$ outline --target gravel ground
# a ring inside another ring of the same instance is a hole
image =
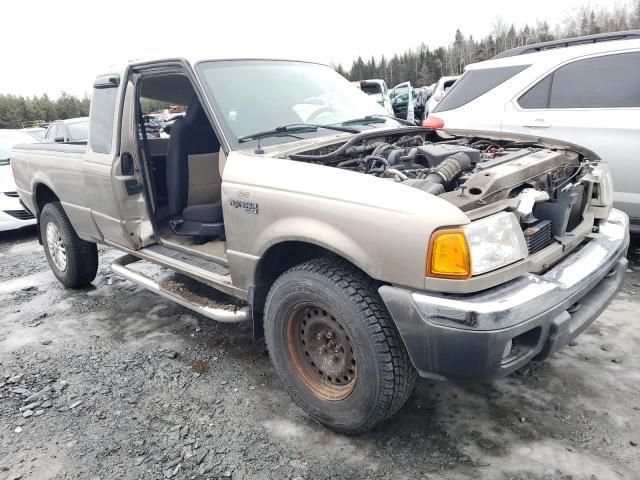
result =
[[[354,439],[337,435],[308,419],[289,399],[270,365],[263,343],[252,342],[250,325],[219,325],[111,275],[109,264],[119,253],[102,248],[99,273],[91,288],[77,291],[66,290],[53,278],[33,230],[0,234],[0,479],[76,478],[80,479],[205,478],[347,478],[636,479],[640,470],[640,330],[640,241],[633,243],[630,254],[632,260],[623,291],[597,322],[569,346],[545,363],[536,364],[493,384],[466,386],[420,380],[414,394],[398,415],[372,432]]]

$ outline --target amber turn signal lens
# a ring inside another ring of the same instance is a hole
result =
[[[462,229],[441,229],[434,232],[431,238],[427,257],[426,274],[428,276],[435,277],[461,279],[471,277],[471,262],[470,253],[467,240]]]

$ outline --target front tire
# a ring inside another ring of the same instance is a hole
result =
[[[97,247],[95,243],[85,241],[79,238],[68,218],[60,202],[52,202],[45,205],[40,215],[40,234],[45,253],[51,269],[58,280],[67,288],[78,288],[86,286],[97,277],[98,259]]]
[[[335,431],[351,435],[364,433],[397,412],[406,401],[413,390],[417,376],[395,326],[377,291],[375,282],[355,267],[340,258],[328,257],[310,261],[291,268],[275,281],[268,295],[265,308],[265,337],[270,356],[278,375],[294,400],[308,415]]]

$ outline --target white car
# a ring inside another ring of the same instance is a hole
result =
[[[16,229],[35,224],[36,220],[32,213],[25,209],[18,197],[9,158],[11,149],[17,144],[40,143],[35,137],[24,132],[16,130],[0,130],[0,231],[4,231]]]
[[[440,101],[444,98],[445,94],[449,91],[460,77],[461,76],[444,76],[437,82],[430,97],[426,105],[426,110],[427,114],[433,111]]]
[[[594,35],[519,47],[502,53],[487,61],[468,65],[463,76],[425,121],[424,126],[444,129],[451,132],[470,129],[492,132],[521,133],[583,145],[593,151],[608,163],[613,176],[615,188],[614,204],[630,216],[632,232],[640,234],[640,175],[638,167],[638,157],[640,150],[640,30],[633,31]]]
[[[62,120],[56,120],[49,125],[46,132],[44,140],[45,142],[68,143],[79,143],[86,142],[88,138],[88,131],[89,117],[79,117]]]
[[[361,80],[352,82],[356,87],[360,89],[365,93],[375,99],[377,103],[381,105],[390,115],[394,115],[394,113],[391,102],[388,89],[385,81],[381,79],[371,79],[367,80]]]

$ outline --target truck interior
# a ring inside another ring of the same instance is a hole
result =
[[[143,77],[138,92],[140,111],[145,114],[144,106],[154,104],[181,105],[187,107],[185,116],[176,120],[160,137],[149,136],[143,125],[139,129],[143,152],[148,159],[147,180],[151,205],[157,231],[162,243],[166,247],[206,256],[226,263],[226,248],[221,196],[221,185],[220,142],[187,75],[173,73]]]

